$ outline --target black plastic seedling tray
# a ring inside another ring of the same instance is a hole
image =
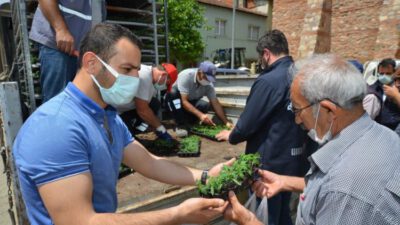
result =
[[[201,141],[199,137],[198,140],[197,145],[195,151],[191,152],[185,152],[181,151],[181,150],[177,152],[177,155],[180,157],[196,157],[200,156],[200,151]],[[182,143],[183,140],[184,142],[184,139],[183,139],[180,144],[179,149],[182,149],[184,147]],[[186,138],[191,138],[191,136],[190,136]]]
[[[224,126],[218,125],[217,125],[216,129],[219,130],[215,132],[215,135],[210,135],[200,131],[201,129],[206,129],[213,130],[211,126],[203,125],[199,125],[192,127],[190,130],[191,133],[208,139],[213,141],[220,142],[215,136],[217,134],[221,131],[228,128]],[[200,130],[198,130],[199,128]]]
[[[190,130],[190,134],[191,133],[195,135],[203,137],[213,141],[220,142],[222,142],[214,137],[216,136],[210,136],[203,133],[192,130]]]
[[[224,166],[220,173],[217,177],[212,177],[208,179],[207,184],[202,184],[199,180],[197,183],[200,196],[207,198],[218,198],[227,199],[229,191],[233,191],[236,193],[248,188],[256,179],[257,175],[257,171],[260,165],[260,156],[257,152],[256,154],[250,154],[246,155],[242,154],[230,167]]]

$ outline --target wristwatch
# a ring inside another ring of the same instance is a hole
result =
[[[208,170],[203,170],[201,177],[201,184],[205,185],[208,177]]]

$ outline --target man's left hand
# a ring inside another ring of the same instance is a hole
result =
[[[221,163],[218,164],[213,167],[209,170],[208,175],[212,177],[218,176],[224,165],[228,166],[232,166],[232,165],[235,161],[237,159],[233,158],[228,161]]]
[[[215,136],[218,141],[225,141],[229,140],[229,135],[230,137],[231,131],[229,130],[223,130],[220,132]]]
[[[233,191],[229,191],[229,201],[230,203],[226,209],[224,213],[224,218],[227,220],[232,221],[239,225],[259,225],[263,224],[259,221],[258,221],[254,214],[248,210],[242,205],[241,205]]]

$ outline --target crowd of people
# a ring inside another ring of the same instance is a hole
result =
[[[34,18],[30,37],[40,45],[41,78],[44,103],[25,121],[14,143],[13,152],[23,197],[31,224],[161,224],[206,223],[218,216],[242,225],[261,224],[254,213],[247,210],[231,191],[227,201],[216,199],[192,198],[174,207],[150,212],[120,214],[115,212],[117,208],[116,184],[118,180],[119,167],[122,162],[142,175],[161,182],[178,185],[194,185],[198,180],[206,184],[208,177],[217,176],[223,165],[231,165],[235,159],[216,165],[209,170],[200,170],[181,165],[151,154],[133,136],[152,127],[158,137],[166,141],[173,141],[174,136],[186,136],[189,125],[196,123],[214,126],[214,122],[207,114],[210,109],[229,128],[216,135],[217,139],[234,144],[246,141],[245,154],[260,152],[261,164],[258,180],[252,184],[252,190],[259,197],[268,197],[269,225],[292,225],[289,205],[292,191],[300,193],[296,224],[400,224],[400,72],[394,59],[383,59],[376,68],[376,82],[368,86],[362,75],[362,67],[357,61],[348,61],[335,54],[317,54],[295,62],[290,55],[286,37],[280,30],[270,30],[258,40],[257,50],[262,71],[252,86],[243,112],[235,125],[227,117],[215,93],[216,67],[212,62],[204,61],[196,68],[189,68],[179,72],[172,63],[150,66],[141,64],[141,41],[128,29],[119,25],[101,23],[91,27],[88,1],[59,1],[60,6],[54,3],[40,4]],[[174,134],[163,125],[158,112],[162,106],[173,115],[176,126]],[[165,91],[162,104],[156,96],[161,91]]]

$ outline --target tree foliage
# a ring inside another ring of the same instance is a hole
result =
[[[169,32],[168,36],[170,47],[170,52],[172,61],[177,61],[185,65],[193,64],[195,62],[201,57],[205,46],[199,31],[201,29],[207,29],[206,25],[206,20],[203,15],[204,11],[203,7],[199,5],[197,1],[193,0],[168,0],[168,16]]]

